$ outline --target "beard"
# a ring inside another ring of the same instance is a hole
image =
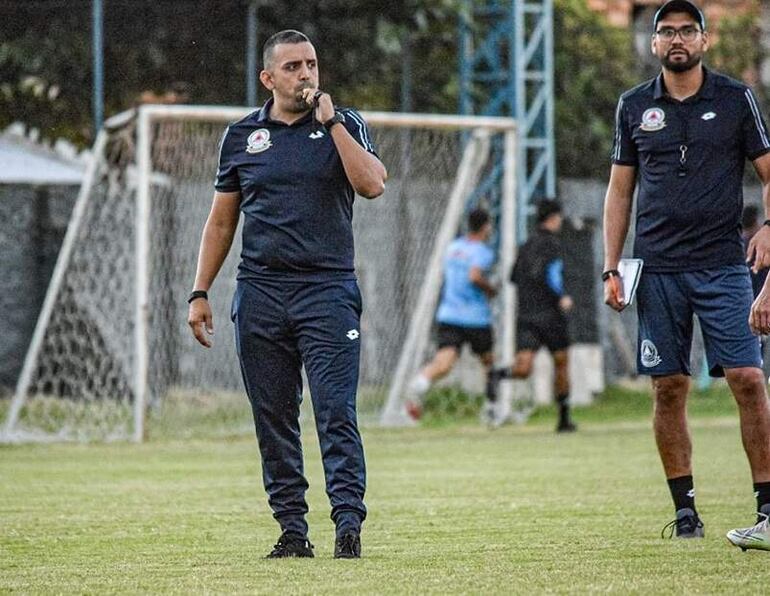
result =
[[[701,54],[692,54],[683,50],[677,50],[685,52],[687,56],[684,61],[678,60],[672,60],[670,52],[661,59],[661,63],[663,67],[672,72],[679,73],[686,72],[694,68],[700,64],[701,60]]]
[[[291,107],[291,111],[297,113],[304,112],[311,108],[310,107],[303,97],[302,91],[310,88],[314,88],[314,84],[308,82],[300,85],[295,89],[294,99],[294,103]]]

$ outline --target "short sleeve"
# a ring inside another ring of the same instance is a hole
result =
[[[224,133],[220,142],[218,164],[214,187],[218,192],[235,192],[240,191],[240,183],[236,166],[233,159],[233,151],[231,145],[230,127],[228,126]]]
[[[491,268],[494,261],[494,253],[487,246],[483,246],[473,254],[471,265],[473,267],[477,267],[483,271],[487,271]]]
[[[631,134],[631,128],[628,123],[627,115],[624,98],[621,96],[617,105],[615,117],[615,131],[613,147],[611,158],[613,164],[617,165],[638,166],[638,156],[637,149]]]
[[[362,116],[356,111],[349,108],[339,110],[345,117],[345,121],[344,125],[353,138],[368,152],[377,156],[368,127]]]
[[[745,155],[752,161],[770,151],[770,141],[768,137],[768,132],[766,124],[754,95],[750,89],[746,88],[744,94],[746,103],[742,127],[743,131],[743,143]]]

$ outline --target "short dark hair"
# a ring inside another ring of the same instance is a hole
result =
[[[759,210],[757,206],[753,205],[746,205],[743,210],[741,220],[741,225],[744,230],[749,229],[757,225],[759,218]]]
[[[310,39],[303,33],[297,30],[287,29],[274,34],[264,43],[262,52],[263,68],[268,69],[271,65],[274,47],[279,44],[287,44],[310,43]]]
[[[544,199],[537,203],[536,219],[538,224],[541,224],[553,215],[562,213],[562,206],[556,199]]]
[[[490,220],[490,215],[484,208],[476,208],[471,211],[468,216],[468,228],[471,233],[478,233]]]

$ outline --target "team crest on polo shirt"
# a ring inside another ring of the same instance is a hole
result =
[[[665,113],[661,108],[654,107],[646,110],[643,114],[640,129],[644,131],[651,132],[662,130],[666,125],[665,118]]]
[[[273,145],[270,139],[270,130],[263,128],[254,131],[247,137],[247,143],[246,152],[250,154],[255,154],[264,151]]]

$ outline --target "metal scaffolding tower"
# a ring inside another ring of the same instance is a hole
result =
[[[517,240],[522,243],[526,238],[527,218],[532,204],[542,198],[555,196],[555,174],[553,74],[553,0],[465,0],[460,26],[460,112],[466,114],[514,116],[519,124],[517,195]],[[477,194],[483,194],[486,188],[494,185],[488,180],[480,184]],[[499,176],[502,168],[496,167],[489,177]]]

